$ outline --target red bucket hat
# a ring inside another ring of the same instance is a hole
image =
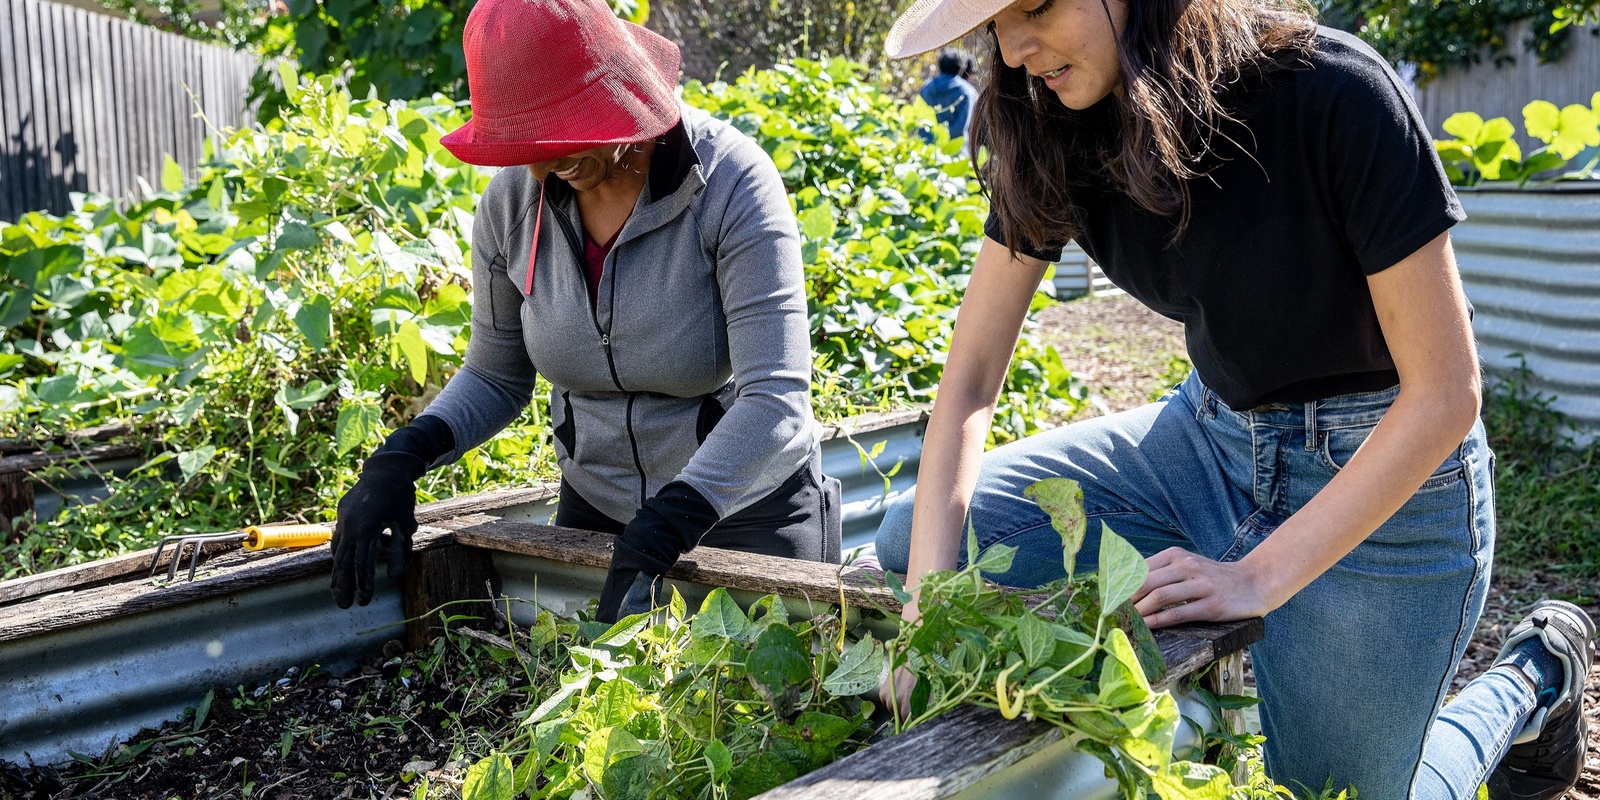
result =
[[[440,141],[460,161],[485,166],[513,166],[557,159],[591,147],[640,141],[661,135],[677,123],[681,115],[675,87],[682,59],[676,44],[640,26],[618,19],[603,0],[479,0],[468,18],[463,37],[473,118]]]

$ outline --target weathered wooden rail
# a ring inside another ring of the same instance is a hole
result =
[[[47,442],[0,438],[0,533],[11,533],[11,519],[37,510],[34,473],[63,463],[106,464],[141,455],[144,451],[144,445],[108,441],[128,435],[132,429],[122,425],[104,425],[82,430]],[[46,492],[54,493],[53,489],[47,487]]]

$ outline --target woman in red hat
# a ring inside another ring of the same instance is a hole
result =
[[[501,167],[480,202],[473,233],[474,300],[472,333],[463,368],[419,417],[393,435],[365,462],[360,480],[339,503],[332,590],[341,607],[370,600],[378,551],[387,549],[391,577],[402,569],[414,529],[415,479],[490,438],[523,411],[540,373],[553,385],[550,408],[562,480],[555,524],[618,534],[598,615],[608,621],[650,608],[653,584],[686,551],[699,544],[813,560],[839,560],[838,487],[820,474],[819,430],[809,405],[811,349],[798,232],[780,177],[766,153],[747,136],[676,99],[679,53],[671,41],[615,17],[601,0],[481,0],[471,13],[464,35],[473,118],[441,141],[463,162]]]
[[[1585,763],[1584,687],[1595,654],[1593,624],[1576,605],[1546,600],[1514,629],[1495,666],[1442,705],[1485,600],[1494,540],[1492,458],[1480,420],[1479,368],[1466,301],[1446,231],[1464,217],[1415,106],[1389,65],[1349,34],[1320,27],[1295,0],[915,0],[887,37],[891,57],[930,50],[981,26],[989,43],[990,69],[972,121],[992,205],[927,432],[917,488],[888,509],[877,539],[879,560],[915,584],[925,572],[957,566],[969,521],[984,547],[1003,541],[1018,552],[1000,581],[1028,587],[1064,577],[1063,543],[1026,488],[1049,476],[1077,480],[1089,522],[1076,573],[1093,570],[1102,531],[1113,530],[1145,554],[1149,576],[1131,599],[1149,626],[1265,617],[1265,638],[1251,647],[1269,775],[1300,792],[1353,785],[1363,798],[1473,798],[1484,783],[1495,800],[1555,800],[1575,783]],[[1195,373],[1156,404],[1059,428],[986,452],[983,443],[1020,326],[1040,278],[1068,240],[1076,241],[1130,295],[1183,324]]]

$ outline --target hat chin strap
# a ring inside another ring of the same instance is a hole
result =
[[[539,245],[545,199],[545,181],[540,181],[540,189],[539,204],[537,212],[531,250],[525,279],[524,296],[531,296],[535,265]]]

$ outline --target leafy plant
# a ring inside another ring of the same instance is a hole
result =
[[[661,615],[634,615],[608,628],[581,621],[563,655],[569,664],[543,702],[521,718],[521,733],[469,771],[464,800],[506,800],[522,792],[533,798],[566,797],[585,789],[605,798],[748,798],[813,770],[860,746],[872,730],[871,705],[854,697],[860,690],[820,680],[840,658],[826,643],[839,640],[840,620],[833,614],[792,622],[781,598],[767,596],[745,611],[721,588],[711,590],[692,619],[676,591]],[[534,635],[553,639],[558,623],[543,611]]]
[[[905,718],[896,711],[897,729],[913,727],[964,703],[997,709],[1003,717],[1039,719],[1061,728],[1079,749],[1100,758],[1128,800],[1155,793],[1165,800],[1228,797],[1232,786],[1229,775],[1219,767],[1173,758],[1173,743],[1180,716],[1172,694],[1153,690],[1150,678],[1161,679],[1166,666],[1150,632],[1129,600],[1145,579],[1148,568],[1136,549],[1107,528],[1102,532],[1097,573],[1079,578],[1074,573],[1087,524],[1078,483],[1059,477],[1038,482],[1025,491],[1048,513],[1062,541],[1066,579],[1042,586],[1036,594],[1022,595],[985,583],[981,574],[1008,572],[1017,549],[999,544],[979,553],[975,531],[968,529],[967,553],[977,554],[963,570],[928,573],[918,586],[921,617],[887,645],[891,668],[909,670],[917,679]],[[911,598],[896,582],[890,585],[903,603]]]
[[[154,0],[148,3],[137,0],[98,0],[102,6],[122,12],[129,20],[200,41],[238,48],[253,46],[259,43],[268,24],[269,14],[268,3],[257,0],[221,0],[215,19],[205,21],[204,4],[195,0]]]
[[[1551,26],[1551,32],[1573,25],[1589,25],[1600,24],[1600,0],[1567,0],[1552,11],[1554,21]]]
[[[1561,170],[1588,148],[1600,146],[1600,92],[1596,92],[1589,107],[1573,103],[1561,109],[1546,101],[1536,100],[1523,107],[1524,129],[1528,136],[1546,144],[1524,156],[1515,138],[1515,130],[1508,119],[1499,117],[1486,121],[1474,112],[1459,112],[1446,119],[1442,127],[1456,139],[1435,141],[1435,146],[1453,184],[1471,186],[1485,181],[1515,181],[1520,187],[1538,175]],[[1586,164],[1559,177],[1587,177],[1600,163],[1600,150]]]
[[[330,77],[303,77],[287,65],[280,74],[289,106],[262,129],[235,132],[186,178],[169,158],[160,190],[123,209],[102,197],[84,195],[64,218],[32,213],[0,232],[0,436],[40,441],[105,422],[132,425],[131,439],[146,446],[146,462],[130,474],[108,475],[113,497],[105,503],[77,506],[6,546],[6,577],[123,552],[172,533],[223,530],[268,519],[328,519],[338,498],[354,481],[358,457],[421,409],[458,367],[470,330],[469,242],[473,211],[490,173],[456,161],[438,139],[464,119],[466,106],[440,97],[415,101],[355,100]],[[972,191],[971,168],[946,141],[929,147],[914,132],[934,123],[923,109],[906,109],[858,79],[859,65],[805,62],[743,77],[737,87],[690,85],[685,95],[758,137],[784,171],[801,217],[817,360],[814,409],[824,420],[931,400],[987,206]],[[436,498],[556,476],[541,388],[528,412],[486,446],[423,479],[423,495]],[[1053,350],[1024,335],[997,411],[997,439],[1023,435],[1076,406],[1083,393]],[[71,464],[36,477],[51,483],[84,466]]]
[[[684,57],[684,72],[688,77],[711,81],[721,75],[737,75],[753,68],[763,70],[794,58],[815,58],[819,52],[859,62],[883,61],[882,42],[899,11],[898,3],[879,0],[841,3],[817,0],[773,4],[767,0],[656,0],[651,25],[681,45]]]
[[[489,174],[454,160],[437,142],[463,115],[451,102],[354,102],[328,78],[302,79],[286,68],[292,110],[267,130],[237,132],[197,170],[195,184],[186,186],[179,166],[169,159],[161,188],[123,212],[103,197],[78,197],[74,212],[62,219],[34,212],[0,232],[0,413],[0,436],[39,439],[110,421],[133,425],[132,439],[149,445],[148,461],[126,476],[111,477],[112,497],[102,504],[69,506],[64,515],[7,547],[6,576],[119,552],[171,533],[229,529],[251,522],[289,517],[325,519],[355,476],[357,457],[420,409],[459,365],[468,334],[470,273],[464,263],[474,204]],[[554,473],[538,405],[458,469],[441,471],[422,483],[425,496],[490,486],[525,484]]]

